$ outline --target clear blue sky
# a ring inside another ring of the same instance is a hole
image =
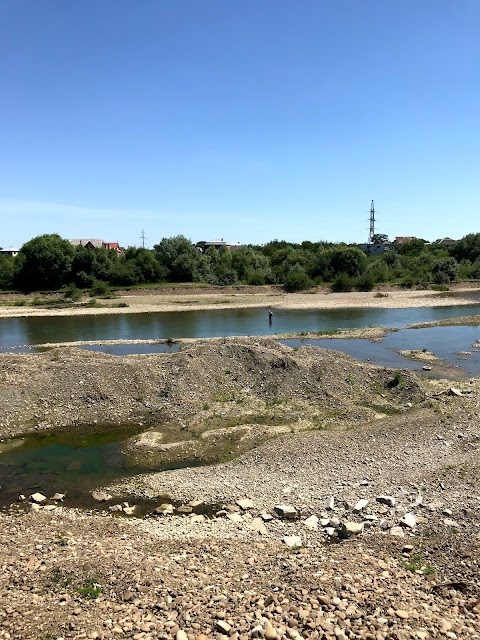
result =
[[[194,241],[218,238],[245,243],[262,243],[272,239],[364,242],[368,234],[367,213],[373,198],[378,212],[377,230],[391,235],[413,235],[431,240],[446,235],[456,238],[480,230],[480,0],[190,0],[0,0],[0,246],[18,246],[35,235],[56,232],[67,238],[90,237],[139,246],[142,227],[150,247],[164,237],[182,233]]]

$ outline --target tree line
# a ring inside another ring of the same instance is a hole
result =
[[[407,287],[435,285],[445,285],[458,279],[480,279],[480,233],[467,235],[448,247],[418,239],[396,246],[379,256],[367,256],[357,245],[337,244],[321,241],[296,243],[274,240],[264,245],[244,245],[232,251],[211,247],[205,250],[181,235],[162,239],[152,249],[129,247],[122,255],[113,250],[75,246],[55,233],[35,237],[23,245],[16,257],[0,256],[0,289],[7,290],[34,291],[57,290],[70,285],[86,290],[104,282],[108,286],[119,287],[166,282],[178,283],[195,282],[221,286],[239,283],[253,285],[280,284],[290,291],[304,290],[317,284],[329,284],[334,291],[371,290],[376,284],[397,283]]]

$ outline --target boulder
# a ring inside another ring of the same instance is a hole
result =
[[[172,504],[168,503],[164,503],[155,508],[154,513],[157,515],[169,515],[173,513],[174,511],[174,507]]]
[[[344,522],[339,526],[338,534],[341,539],[347,539],[354,535],[358,535],[363,533],[364,527],[364,523],[348,522]]]
[[[333,496],[329,496],[325,501],[325,509],[329,510],[333,510],[335,505],[335,500]]]

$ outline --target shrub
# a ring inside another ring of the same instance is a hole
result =
[[[312,280],[308,276],[302,267],[298,266],[294,266],[289,272],[285,281],[284,287],[287,292],[295,292],[305,290],[311,288],[313,284]]]
[[[348,274],[344,273],[339,273],[336,277],[331,286],[332,292],[349,292],[353,290],[354,286],[354,280]]]
[[[64,295],[64,298],[72,302],[77,302],[81,299],[82,295],[81,291],[77,288],[75,284],[71,283],[67,288]]]
[[[95,280],[91,288],[91,295],[94,296],[104,297],[109,295],[110,291],[110,288],[106,282],[98,280]]]
[[[355,284],[355,289],[358,291],[368,292],[373,290],[375,282],[373,276],[370,272],[366,272],[357,278]]]

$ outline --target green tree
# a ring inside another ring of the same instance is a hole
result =
[[[467,260],[473,263],[480,259],[480,233],[471,233],[456,242],[450,249],[450,253],[459,263],[463,260]]]
[[[388,242],[388,235],[386,234],[382,234],[378,233],[373,235],[372,242],[374,244],[381,244],[387,242]]]
[[[74,251],[72,245],[57,234],[45,234],[36,237],[24,244],[21,248],[15,262],[15,283],[18,288],[28,291],[56,289],[69,281]]]
[[[15,258],[11,256],[6,256],[0,255],[0,289],[6,290],[12,288],[13,284],[14,274],[14,262]]]
[[[175,282],[186,282],[203,281],[206,269],[208,271],[207,263],[199,250],[188,239],[181,235],[170,238],[163,238],[160,243],[154,246],[156,257],[161,267],[163,267],[167,280]]]
[[[459,269],[459,265],[453,257],[449,257],[437,261],[433,266],[432,271],[435,284],[447,284],[456,280]]]

